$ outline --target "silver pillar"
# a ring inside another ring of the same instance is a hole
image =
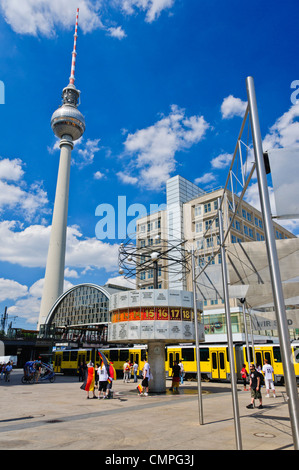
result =
[[[230,364],[230,375],[231,381],[232,395],[234,418],[235,433],[237,450],[242,450],[242,443],[240,423],[239,406],[238,402],[237,389],[237,380],[236,373],[234,365],[234,352],[233,343],[232,328],[230,314],[227,268],[225,253],[224,241],[224,237],[223,220],[222,211],[220,205],[220,198],[218,198],[218,206],[219,228],[219,232],[221,255],[222,278],[223,282],[223,287],[225,307],[227,331],[228,343],[229,356]]]
[[[285,382],[288,398],[288,403],[295,451],[299,449],[299,408],[298,393],[294,368],[291,358],[291,351],[289,334],[281,279],[273,226],[271,215],[270,201],[269,197],[267,179],[264,164],[262,143],[255,91],[254,82],[252,77],[247,77],[246,82],[253,142],[259,191],[264,227],[269,266],[272,286],[274,303],[280,343]]]
[[[152,374],[152,378],[149,382],[149,393],[165,393],[166,389],[165,370],[165,341],[149,341],[148,346],[148,360]]]
[[[191,256],[192,266],[192,277],[193,293],[194,315],[195,340],[196,348],[196,353],[197,373],[198,395],[199,422],[200,425],[204,424],[203,419],[202,393],[201,384],[200,356],[199,347],[198,323],[197,312],[196,285],[195,268],[195,264],[194,247],[192,246]]]
[[[240,301],[242,305],[243,316],[244,324],[245,338],[247,354],[248,362],[248,366],[249,368],[248,373],[250,373],[250,351],[249,347],[248,330],[247,325],[246,312],[245,305],[246,299],[244,298],[242,299],[240,299]],[[253,361],[254,363],[254,358]]]

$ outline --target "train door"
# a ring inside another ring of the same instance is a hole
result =
[[[137,362],[138,366],[137,376],[140,372],[140,351],[138,350],[130,350],[130,357],[129,359],[132,365],[134,365],[135,361]],[[132,375],[133,373],[133,368],[132,370]]]
[[[180,355],[178,351],[176,350],[168,350],[168,372],[171,377],[172,373],[172,370],[175,360],[178,364],[180,360]]]
[[[79,352],[78,355],[78,361],[77,366],[78,368],[80,364],[85,362],[85,353],[83,352]]]
[[[54,366],[54,372],[58,373],[61,372],[61,366],[62,356],[62,352],[57,352],[55,353]]]
[[[256,361],[256,367],[261,366],[261,368],[262,368],[264,364],[264,360],[266,359],[270,365],[271,364],[273,367],[273,357],[272,350],[269,348],[268,348],[263,349],[255,351]]]
[[[211,359],[212,375],[212,379],[225,379],[227,378],[226,369],[226,363],[227,365],[226,356],[225,352],[226,354],[225,348],[212,348],[210,349]]]

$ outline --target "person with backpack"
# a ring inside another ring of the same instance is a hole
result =
[[[262,402],[261,385],[261,375],[256,369],[254,365],[255,364],[250,364],[250,381],[249,388],[251,391],[251,403],[246,407],[250,409],[254,408],[255,399],[259,399],[260,404],[258,408],[261,409],[263,408]]]

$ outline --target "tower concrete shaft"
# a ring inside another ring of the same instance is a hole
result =
[[[66,136],[60,142],[60,158],[55,199],[51,232],[46,268],[43,294],[41,304],[38,329],[40,325],[45,323],[48,314],[55,301],[63,292],[65,262],[66,240],[69,190],[70,172],[71,152],[73,148],[73,143],[71,137]]]
[[[68,204],[70,176],[71,154],[73,147],[73,141],[77,140],[83,135],[85,128],[85,121],[83,116],[77,108],[80,92],[74,85],[75,78],[74,74],[75,70],[76,48],[78,19],[79,9],[77,9],[73,51],[72,54],[72,60],[71,75],[68,86],[63,89],[62,95],[63,103],[53,114],[51,120],[51,127],[56,136],[60,138],[60,159],[57,182],[49,247],[46,268],[45,279],[38,324],[38,329],[40,329],[40,325],[45,324],[49,312],[52,306],[63,292],[67,226]]]

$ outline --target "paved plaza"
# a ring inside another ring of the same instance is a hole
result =
[[[163,451],[236,450],[231,388],[229,383],[202,382],[203,425],[199,425],[198,399],[196,382],[184,382],[178,395],[174,395],[168,389],[166,394],[160,395],[138,396],[134,382],[126,383],[119,379],[113,383],[114,398],[110,400],[86,399],[86,392],[81,390],[78,378],[57,375],[55,383],[44,382],[32,385],[21,383],[22,370],[13,370],[10,383],[0,382],[1,405],[0,410],[0,450],[81,450],[132,451],[136,450],[153,451]],[[243,391],[243,386],[238,383],[238,393],[243,450],[294,450],[285,390],[284,386],[277,387],[277,397],[265,398],[265,391],[263,387],[263,409],[256,408],[252,410],[245,408],[250,402],[250,392]]]

